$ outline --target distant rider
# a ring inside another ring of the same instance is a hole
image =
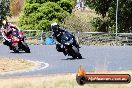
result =
[[[3,25],[1,29],[2,29],[2,33],[5,40],[6,41],[2,43],[9,46],[11,45],[11,40],[9,36],[11,35],[13,31],[19,32],[18,31],[20,30],[17,28],[18,27],[10,23],[5,20],[2,21]],[[17,33],[16,32],[16,34],[17,34]]]

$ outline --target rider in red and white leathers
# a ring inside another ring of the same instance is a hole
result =
[[[19,31],[19,29],[17,28],[18,27],[4,20],[2,23],[3,23],[3,25],[1,29],[3,29],[2,32],[2,34],[5,40],[5,42],[3,42],[4,44],[10,46],[11,42],[11,40],[9,36],[11,35],[13,31]]]

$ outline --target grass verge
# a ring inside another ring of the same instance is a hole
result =
[[[34,64],[30,62],[20,58],[11,58],[1,57],[0,60],[0,72],[4,72],[13,71],[21,70],[25,69],[30,68],[33,66],[34,66]]]
[[[0,79],[0,88],[132,88],[132,83],[126,84],[86,84],[83,86],[78,85],[75,79],[76,79],[76,75],[74,74],[65,74],[63,75],[52,75],[44,76],[28,77],[24,77],[12,78],[4,79]],[[132,76],[132,71],[123,71],[117,72],[119,71],[113,71],[115,72],[95,72],[98,73],[103,74],[103,73],[107,73],[114,74],[112,73],[123,74],[131,74]],[[94,71],[90,73],[95,73]]]

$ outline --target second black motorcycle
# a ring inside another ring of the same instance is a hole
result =
[[[56,48],[58,52],[62,52],[65,54],[63,55],[68,55],[73,57],[75,60],[75,58],[80,59],[82,59],[82,55],[80,54],[79,49],[80,48],[76,40],[75,41],[75,37],[70,33],[65,31],[60,37],[60,43],[56,44]]]

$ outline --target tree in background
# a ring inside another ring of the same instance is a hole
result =
[[[19,15],[19,14],[21,11],[22,5],[23,7],[24,0],[10,0],[10,12],[11,16],[15,16]]]
[[[69,31],[78,32],[91,32],[95,31],[95,29],[92,25],[91,20],[95,17],[96,17],[98,16],[94,13],[96,12],[90,9],[85,10],[81,11],[83,10],[77,10],[73,11],[71,15],[67,17],[66,18],[63,25],[65,28],[69,29]]]
[[[73,0],[26,0],[25,3],[22,16],[20,18],[19,22],[19,26],[23,29],[28,30],[32,29],[33,30],[40,30],[49,31],[50,29],[50,24],[53,22],[57,22],[61,24],[64,20],[72,11],[72,7],[74,3]]]
[[[9,0],[1,0],[0,3],[0,18],[2,19],[6,19],[6,16],[10,15],[9,14]],[[1,21],[0,23],[0,27],[2,25]]]
[[[97,13],[98,14],[102,16],[99,17],[94,19],[93,21],[93,25],[96,27],[97,31],[110,32],[115,32],[116,18],[116,5],[117,1],[116,3],[117,0],[87,0],[87,3],[90,8],[95,9],[95,10]],[[119,0],[119,4],[118,17],[118,32],[132,32],[132,16],[131,18],[132,14],[132,0]]]

